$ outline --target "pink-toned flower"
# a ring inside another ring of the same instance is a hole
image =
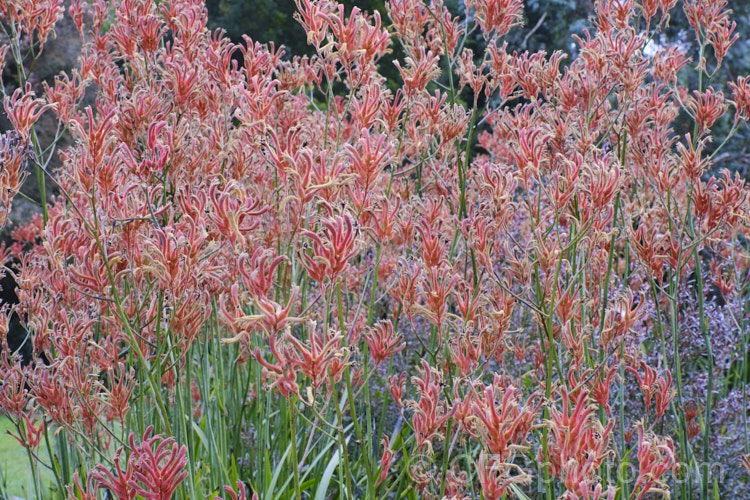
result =
[[[136,495],[135,487],[130,484],[133,479],[135,468],[138,464],[133,460],[126,460],[126,467],[123,471],[122,464],[123,454],[125,450],[124,447],[119,447],[113,456],[114,472],[102,464],[98,464],[95,469],[90,475],[93,483],[100,489],[107,489],[119,500],[133,500]]]
[[[500,462],[508,461],[516,451],[523,450],[528,435],[536,418],[536,413],[542,402],[521,404],[517,388],[511,385],[505,385],[499,376],[495,375],[492,385],[487,386],[480,392],[473,396],[471,406],[473,416],[476,420],[476,429],[473,433],[488,450],[495,455]]]
[[[520,0],[471,0],[466,2],[467,7],[476,9],[476,19],[486,38],[493,34],[497,37],[502,37],[513,27],[522,23],[523,15],[523,2]]]
[[[383,448],[383,453],[381,457],[380,465],[379,469],[380,473],[376,485],[378,485],[383,482],[386,478],[388,474],[391,464],[395,455],[395,451],[391,449],[390,440],[385,434],[382,439],[381,444]]]
[[[451,416],[451,411],[446,402],[441,396],[442,390],[442,377],[438,371],[423,360],[419,375],[411,378],[417,389],[419,399],[411,402],[410,406],[413,411],[412,423],[417,439],[417,446],[419,450],[427,450],[430,454],[433,449],[433,439],[444,439],[443,428]]]
[[[674,446],[671,439],[667,437],[660,437],[646,431],[640,426],[638,432],[638,450],[639,474],[632,492],[638,492],[637,499],[644,498],[647,493],[660,493],[664,496],[669,496],[669,486],[661,480],[664,475],[675,467],[676,463],[674,452]]]
[[[735,118],[735,123],[737,123],[741,120],[746,120],[750,119],[750,76],[738,78],[736,82],[729,82],[728,85],[732,90],[736,109]]]
[[[128,440],[131,451],[129,460],[133,460],[134,466],[132,477],[127,484],[134,489],[136,494],[150,500],[170,500],[173,493],[184,479],[188,477],[188,472],[185,468],[188,462],[186,445],[179,446],[172,437],[164,438],[158,435],[153,437],[150,436],[153,429],[152,425],[146,430],[140,443],[136,445],[134,436],[131,432]]]
[[[376,365],[388,359],[405,348],[403,341],[403,336],[399,333],[395,333],[392,323],[389,320],[380,321],[372,328],[368,328],[365,334],[365,339],[369,347],[371,354]]]
[[[727,108],[724,99],[723,91],[716,92],[712,87],[708,87],[705,92],[694,91],[694,98],[690,97],[686,104],[687,108],[691,111],[699,128],[699,132],[701,135],[708,132],[718,118],[724,114]]]
[[[230,500],[247,500],[247,488],[242,481],[237,481],[237,491],[228,485],[224,485],[223,489],[229,496]],[[253,492],[251,500],[258,500],[258,496],[257,492]],[[216,500],[224,500],[220,497],[216,497]]]
[[[311,277],[322,285],[326,283],[326,277],[329,283],[334,281],[337,277],[347,269],[349,260],[356,252],[356,239],[358,235],[358,229],[352,216],[346,213],[342,216],[334,216],[323,221],[323,235],[307,230],[302,231],[303,235],[311,240],[310,253],[304,252],[302,256],[304,265]]]
[[[476,470],[484,498],[488,500],[500,500],[504,498],[509,487],[514,484],[527,484],[531,481],[531,477],[526,473],[516,464],[505,462],[497,456],[487,454],[482,451],[476,464]]]

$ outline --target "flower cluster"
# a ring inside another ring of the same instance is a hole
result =
[[[43,463],[36,452],[51,428],[80,461],[58,477],[57,492],[79,498],[112,495],[120,499],[303,497],[307,495],[382,498],[417,490],[422,498],[522,497],[610,499],[709,493],[711,448],[723,431],[747,432],[747,411],[728,401],[745,392],[748,364],[750,192],[745,180],[728,172],[712,175],[713,161],[723,142],[712,132],[734,115],[730,138],[750,115],[750,85],[745,77],[729,84],[731,96],[709,82],[737,36],[725,1],[687,0],[683,8],[700,44],[698,88],[685,86],[688,57],[675,45],[648,57],[644,48],[667,21],[676,1],[596,1],[592,28],[577,38],[575,55],[516,52],[502,38],[522,21],[523,3],[516,0],[465,1],[465,12],[453,12],[441,1],[391,0],[385,6],[391,20],[328,0],[296,0],[299,20],[315,55],[286,57],[283,50],[246,39],[240,45],[209,29],[202,0],[74,0],[68,10],[84,41],[79,67],[37,91],[26,84],[3,100],[12,130],[0,137],[0,226],[30,164],[47,169],[34,125],[43,113],[51,113],[74,140],[60,152],[61,168],[50,173],[60,190],[39,218],[17,232],[28,244],[0,252],[18,284],[19,305],[1,310],[0,334],[16,313],[32,336],[34,357],[26,367],[6,347],[0,357],[0,409],[16,424],[15,438],[28,448],[32,466]],[[61,0],[0,6],[0,19],[42,49],[63,9]],[[389,86],[380,70],[390,52],[402,81]],[[483,36],[473,50],[465,46],[476,29]]]

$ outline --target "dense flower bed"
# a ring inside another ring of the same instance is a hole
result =
[[[14,421],[17,439],[27,448],[37,497],[145,499],[192,498],[529,498],[598,499],[666,497],[707,499],[747,491],[750,463],[748,441],[748,185],[737,174],[711,173],[712,159],[750,116],[750,78],[715,87],[712,77],[736,37],[726,1],[687,0],[683,6],[701,48],[695,56],[669,44],[647,54],[643,48],[666,25],[677,0],[597,1],[593,27],[577,40],[577,55],[517,52],[501,40],[522,18],[518,0],[466,0],[466,12],[452,13],[440,1],[396,0],[386,2],[389,20],[326,0],[295,0],[314,57],[284,57],[282,49],[247,39],[240,46],[206,29],[206,10],[200,0],[73,0],[68,11],[86,44],[78,67],[35,92],[27,81],[29,68],[63,13],[62,0],[20,0],[0,5],[0,15],[11,42],[0,51],[6,64],[15,64],[20,84],[3,102],[13,128],[1,140],[0,202],[5,216],[28,168],[60,193],[32,225],[16,229],[17,244],[0,252],[19,286],[17,312],[32,336],[35,359],[24,367],[6,346],[0,358],[0,409]],[[53,113],[75,144],[59,152],[38,141],[34,124],[43,113]],[[378,74],[379,61],[397,44],[406,56],[395,62],[403,80],[395,90]],[[712,127],[723,119],[733,123],[728,137],[712,137]],[[49,173],[47,160],[58,153],[64,165]],[[696,89],[684,86],[690,71],[699,75]],[[465,43],[478,38],[484,52],[475,54]],[[5,307],[1,333],[6,334],[12,310]]]

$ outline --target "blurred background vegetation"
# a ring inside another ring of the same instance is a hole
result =
[[[249,35],[254,41],[267,42],[272,41],[286,47],[286,56],[312,54],[304,32],[293,16],[296,9],[294,0],[207,0],[209,21],[214,28],[223,28],[234,42],[241,42],[243,33]],[[571,35],[583,33],[585,28],[591,26],[595,0],[525,0],[525,25],[510,32],[506,37],[510,51],[516,50],[520,52],[544,50],[550,53],[559,49],[574,57],[577,47]],[[718,83],[750,74],[750,0],[729,1],[740,38],[732,47],[713,83],[719,89],[724,90],[727,98],[731,98],[731,92]],[[656,44],[680,44],[693,61],[697,60],[698,49],[693,32],[687,21],[680,1],[672,11],[669,27],[661,33],[655,33],[653,39]],[[750,181],[750,131],[744,126],[716,158],[715,170],[726,167],[739,172]],[[388,21],[385,0],[340,0],[348,13],[355,6],[368,12],[379,11],[386,25]],[[381,65],[381,72],[393,89],[401,86],[398,71],[385,59]],[[721,143],[731,127],[731,116],[727,115],[723,122],[716,127],[713,147]],[[481,54],[483,41],[478,31],[466,44],[477,54]],[[464,0],[444,0],[445,5],[455,14],[464,13]],[[694,89],[697,85],[692,79],[696,72],[687,70],[682,84]],[[399,47],[395,47],[390,59],[403,57]]]

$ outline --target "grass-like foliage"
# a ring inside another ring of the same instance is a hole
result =
[[[54,183],[58,194],[30,225],[15,229],[17,244],[0,250],[0,260],[18,284],[19,304],[3,310],[0,332],[4,339],[14,312],[28,331],[34,354],[25,364],[6,344],[0,356],[0,408],[14,423],[14,435],[27,452],[36,497],[61,499],[338,498],[560,499],[735,498],[748,488],[749,197],[744,179],[712,169],[712,159],[750,117],[750,79],[712,81],[736,36],[725,0],[597,0],[591,29],[577,39],[576,55],[517,52],[502,37],[523,20],[520,0],[465,0],[466,12],[451,12],[439,1],[391,0],[386,19],[325,0],[295,0],[313,57],[284,57],[282,49],[247,39],[240,46],[206,29],[206,11],[201,0],[73,0],[65,13],[62,0],[17,0],[0,4],[7,43],[0,53],[21,82],[3,101],[11,129],[0,140],[0,205],[4,219],[27,172],[35,175],[43,193]],[[33,64],[62,15],[71,16],[85,43],[78,67],[38,89],[29,82]],[[696,55],[658,41],[673,8],[684,8],[700,47]],[[53,115],[73,145],[60,149],[39,139],[37,119]],[[396,92],[380,76],[379,60],[397,45],[405,56],[394,63],[402,79]],[[732,124],[727,137],[711,136],[720,119]],[[56,154],[62,167],[49,171]]]

